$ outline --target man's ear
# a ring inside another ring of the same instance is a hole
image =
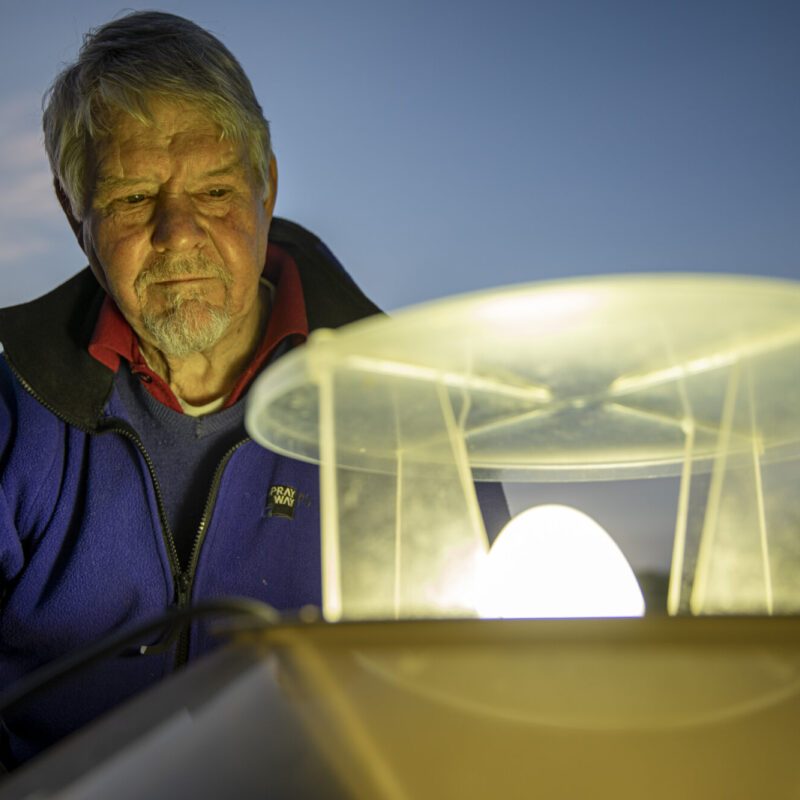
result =
[[[84,249],[82,230],[82,224],[74,216],[72,211],[71,204],[58,178],[54,178],[54,187],[57,198],[75,236],[81,249]]]
[[[264,205],[268,220],[272,219],[276,200],[278,179],[277,164],[274,154],[271,157],[268,170],[269,176],[269,182],[268,191],[264,201]]]

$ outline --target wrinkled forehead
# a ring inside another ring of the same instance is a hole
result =
[[[131,111],[115,108],[104,111],[102,116],[103,124],[93,144],[93,151],[98,154],[111,150],[130,149],[145,147],[170,147],[175,140],[223,141],[222,129],[204,107],[177,100],[158,99],[149,102],[144,109]]]
[[[91,147],[92,183],[96,185],[109,178],[129,177],[144,172],[150,175],[168,175],[176,172],[209,171],[237,164],[241,170],[249,172],[243,144],[224,138],[221,128],[204,107],[180,101],[160,100],[149,104],[147,117],[120,110],[109,111],[103,131]]]

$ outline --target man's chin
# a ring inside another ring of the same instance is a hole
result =
[[[230,325],[230,314],[224,310],[200,301],[191,300],[184,303],[178,308],[161,314],[143,315],[143,324],[152,342],[164,355],[179,358],[195,353],[206,352],[216,345],[223,337]]]

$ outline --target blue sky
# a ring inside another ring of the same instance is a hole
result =
[[[371,295],[387,308],[488,286],[580,274],[661,270],[709,270],[800,277],[800,157],[800,4],[778,0],[663,2],[532,2],[300,0],[279,2],[167,2],[158,7],[188,16],[214,31],[244,63],[271,123],[281,172],[277,212],[304,223],[322,236]],[[0,269],[3,305],[37,295],[79,269],[84,262],[51,196],[39,131],[39,98],[61,64],[73,59],[84,31],[129,8],[153,7],[151,3],[74,0],[70,3],[0,0],[0,177],[5,190],[0,201]]]

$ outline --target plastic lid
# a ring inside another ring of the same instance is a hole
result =
[[[335,436],[337,459],[344,467],[391,472],[403,450],[424,461],[427,447],[435,459],[442,448],[428,445],[440,433],[417,408],[429,408],[433,391],[464,442],[470,467],[479,479],[574,480],[678,474],[687,455],[687,439],[691,440],[691,458],[700,465],[717,454],[723,417],[728,413],[726,453],[752,452],[754,436],[761,452],[779,455],[800,443],[800,283],[772,279],[695,274],[646,274],[529,284],[452,298],[407,309],[390,318],[374,317],[335,331],[318,331],[307,343],[270,367],[254,386],[247,410],[247,428],[257,441],[274,450],[305,460],[318,461],[320,436]],[[332,416],[319,411],[332,403],[336,405],[335,430],[325,428]],[[731,405],[748,396],[748,412],[732,414]]]

